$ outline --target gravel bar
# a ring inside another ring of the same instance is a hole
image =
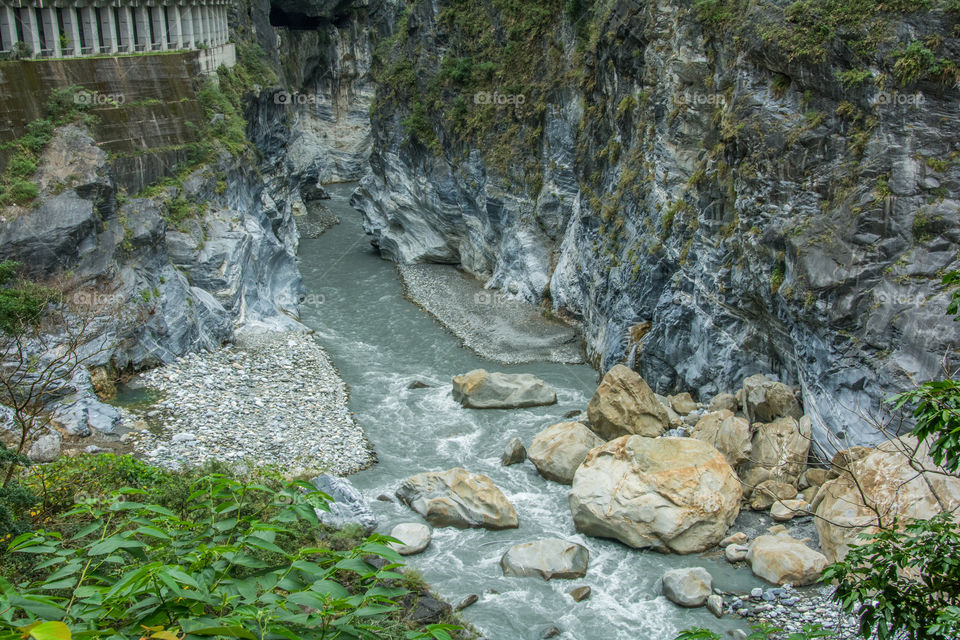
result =
[[[544,317],[535,306],[496,291],[484,289],[478,280],[450,265],[434,264],[397,265],[407,297],[419,306],[459,338],[465,346],[479,355],[503,364],[520,364],[545,361],[572,364],[585,362],[582,340],[576,328],[561,322]]]
[[[149,463],[174,469],[215,460],[259,465],[276,464],[289,475],[320,471],[344,476],[372,465],[376,459],[363,431],[348,408],[347,388],[326,353],[310,335],[299,333],[263,334],[239,336],[236,343],[213,353],[193,354],[139,376],[137,383],[159,390],[164,398],[137,415],[140,428],[123,437]]]

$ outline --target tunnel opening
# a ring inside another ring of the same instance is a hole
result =
[[[276,27],[285,27],[289,29],[300,30],[315,30],[324,25],[328,21],[323,18],[315,16],[309,16],[305,14],[292,12],[287,12],[275,6],[271,6],[269,17],[270,25]]]

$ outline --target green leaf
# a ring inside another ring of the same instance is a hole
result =
[[[29,635],[36,640],[71,640],[71,632],[65,623],[58,621],[48,621],[29,628]]]
[[[210,636],[221,636],[231,638],[242,638],[246,640],[257,640],[255,635],[245,628],[239,625],[232,625],[228,626],[218,626],[195,628],[189,630],[189,635]]]

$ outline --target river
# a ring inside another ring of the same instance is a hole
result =
[[[704,566],[713,575],[715,588],[742,593],[759,584],[747,569],[735,570],[720,557],[677,556],[634,550],[616,542],[577,534],[567,502],[568,487],[542,479],[530,462],[503,468],[499,459],[506,443],[516,436],[528,445],[533,435],[574,409],[584,410],[599,380],[590,366],[547,363],[503,366],[483,359],[463,347],[457,338],[404,297],[395,264],[381,259],[362,230],[360,215],[347,204],[354,185],[331,185],[329,207],[343,221],[319,238],[301,240],[299,254],[307,298],[301,310],[303,323],[315,330],[318,341],[329,352],[350,389],[350,406],[377,451],[380,463],[350,478],[369,500],[386,534],[398,523],[421,519],[405,506],[375,499],[381,494],[392,495],[400,480],[418,472],[459,467],[489,475],[517,509],[521,528],[503,531],[435,529],[432,543],[424,553],[407,558],[442,598],[454,603],[471,593],[480,596],[479,602],[463,611],[464,617],[491,640],[533,640],[554,624],[563,631],[559,638],[582,640],[670,640],[682,628],[699,625],[721,632],[744,624],[730,615],[719,621],[704,609],[681,609],[660,596],[658,582],[664,571],[675,567]],[[558,405],[514,410],[477,411],[462,408],[451,397],[451,377],[480,367],[490,370],[534,373],[557,388]],[[511,545],[553,535],[581,543],[590,550],[590,566],[585,579],[545,581],[533,578],[503,578],[498,560]],[[576,604],[566,592],[582,584],[592,586],[592,597]],[[413,381],[425,382],[429,388],[408,389]]]

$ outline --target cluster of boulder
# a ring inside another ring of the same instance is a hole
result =
[[[721,393],[705,404],[694,401],[689,393],[660,397],[634,370],[619,364],[606,373],[584,412],[573,412],[535,435],[527,447],[518,439],[511,440],[502,456],[504,466],[529,460],[546,480],[570,485],[569,504],[577,531],[587,535],[615,539],[634,548],[686,554],[720,549],[730,563],[746,562],[756,576],[778,585],[810,585],[818,580],[827,563],[841,559],[860,534],[875,526],[960,508],[960,478],[923,471],[935,468],[924,449],[907,438],[898,438],[872,448],[860,447],[839,451],[829,463],[810,467],[811,421],[803,413],[795,388],[761,375],[747,377],[737,394]],[[488,476],[457,469],[417,474],[401,483],[396,496],[434,526],[517,528],[517,512]],[[453,397],[467,408],[512,408],[554,404],[557,395],[546,383],[528,374],[502,374],[476,370],[453,379]],[[553,538],[515,545],[501,557],[504,575],[540,577],[544,579],[583,577],[590,555],[580,544]],[[707,606],[718,615],[723,614],[723,601],[712,597],[708,572],[683,568],[663,576],[663,594],[682,606]],[[814,515],[820,550],[790,535],[781,524],[751,540],[743,533],[728,533],[743,507],[767,512],[776,523]]]

